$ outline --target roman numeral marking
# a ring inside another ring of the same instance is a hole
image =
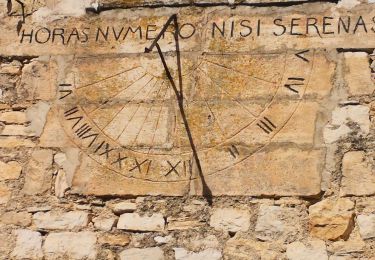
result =
[[[74,114],[78,112],[79,111],[77,107],[73,107],[73,108],[68,110],[64,112],[64,116],[66,117],[70,117],[69,116]]]
[[[67,120],[71,121],[72,120],[76,120],[76,121],[72,127],[73,130],[78,124],[79,124],[82,119],[83,121],[83,116],[79,116],[77,117],[67,118]]]
[[[79,138],[81,138],[86,134],[91,131],[92,128],[86,123],[84,124],[78,128],[75,132]]]
[[[121,153],[118,153],[118,159],[116,161],[112,162],[112,165],[117,163],[120,170],[121,168],[122,170],[122,161],[127,159],[129,157],[124,156],[123,158],[121,155]]]
[[[141,166],[148,161],[150,160],[147,159],[145,160],[140,163],[139,163],[137,159],[135,157],[134,161],[135,159],[135,164],[136,164],[134,168],[133,166],[133,168],[129,170],[131,172],[135,170],[135,169],[139,169],[138,170],[141,175],[142,171]],[[151,162],[151,160],[148,166],[147,172],[148,172]]]
[[[294,55],[299,58],[308,63],[309,61],[308,59],[303,56],[305,54],[309,52],[311,50],[306,50],[299,52]]]
[[[72,90],[68,89],[62,89],[58,91],[60,92],[60,95],[61,93],[59,100],[63,99],[72,94]],[[58,85],[60,86],[58,87],[63,88],[70,88],[72,85],[71,84],[63,83]]]
[[[228,149],[228,151],[234,159],[235,158],[236,158],[240,155],[238,150],[235,145],[231,145]]]
[[[270,119],[266,117],[265,117],[258,122],[260,123],[257,123],[257,126],[262,129],[265,133],[270,134],[275,128],[276,130],[276,125],[273,123],[272,123]]]
[[[177,174],[179,176],[180,176],[177,170],[176,171],[176,167],[180,164],[181,161],[178,162],[174,165],[170,162],[167,160],[168,163],[170,167],[170,170],[163,176],[168,176],[169,174],[173,172]]]
[[[105,154],[106,155],[106,159],[110,158],[109,157],[109,153],[114,150],[114,148],[110,149],[110,146],[107,142],[105,145],[104,152],[100,153],[99,155],[101,156]]]
[[[304,83],[303,83],[305,79],[304,78],[296,77],[289,77],[287,83],[283,86],[291,91],[298,94],[299,92],[296,88],[296,87],[304,85]]]

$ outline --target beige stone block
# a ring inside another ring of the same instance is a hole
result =
[[[312,240],[305,244],[301,242],[294,242],[288,245],[287,246],[287,252],[286,250],[287,258],[289,260],[301,260],[299,259],[314,260],[319,259],[324,260],[328,260],[328,254],[327,254],[325,242],[320,240]]]
[[[87,259],[92,260],[96,259],[97,253],[96,243],[97,239],[96,234],[92,232],[80,232],[76,233],[72,232],[50,233],[46,238],[43,246],[43,250],[45,254],[45,258],[49,260],[66,258],[71,259]]]
[[[87,212],[81,211],[72,211],[65,213],[49,212],[43,213],[45,212],[38,212],[33,215],[33,223],[36,227],[40,229],[53,230],[68,230],[79,229],[84,227],[88,225],[89,221],[89,216]]]
[[[371,195],[375,194],[375,179],[374,164],[373,160],[370,155],[362,151],[351,151],[353,152],[348,152],[344,155],[342,165],[342,171],[341,188],[340,192],[341,196],[352,196],[350,195],[358,196]]]
[[[93,218],[94,227],[98,229],[99,230],[106,231],[110,231],[115,224],[115,223],[117,219],[116,217],[104,216],[100,216]]]
[[[34,136],[34,134],[33,133],[28,131],[28,127],[21,125],[5,125],[1,132],[0,131],[0,135],[5,136]]]
[[[372,94],[375,90],[375,85],[372,79],[370,65],[369,57],[367,53],[363,52],[347,52],[344,54],[345,58],[345,66],[346,68],[344,77],[348,86],[350,95],[368,95]]]
[[[0,74],[4,74],[17,75],[21,74],[22,63],[20,61],[14,60],[10,63],[2,63],[0,66]]]
[[[2,148],[9,148],[20,147],[24,147],[31,148],[35,146],[35,143],[28,139],[26,139],[15,137],[0,137],[0,143]]]
[[[1,183],[0,184],[0,205],[3,204],[5,204],[10,200],[11,196],[11,191],[5,184]]]
[[[20,175],[22,170],[22,166],[17,162],[15,161],[11,161],[7,163],[1,162],[0,160],[0,181],[7,180],[11,180],[18,179]]]
[[[42,243],[42,237],[40,233],[38,232],[33,231],[24,229],[20,229],[15,231],[15,233],[17,237],[16,241],[16,245],[11,255],[13,257],[17,259],[39,259],[43,258]]]
[[[133,202],[126,201],[122,201],[124,202],[121,202],[111,205],[112,210],[116,215],[120,215],[124,213],[129,213],[134,212],[137,208],[137,204]]]
[[[319,194],[321,189],[321,174],[322,164],[324,157],[324,152],[320,150],[303,150],[296,148],[276,148],[271,146],[251,156],[234,166],[219,172],[209,175],[204,176],[205,181],[213,196],[228,195],[246,195],[255,196],[268,195],[291,196],[313,196]],[[196,177],[192,181],[191,194],[202,194],[202,182],[198,176],[193,176]],[[214,158],[218,162],[222,159]]]
[[[242,238],[237,238],[235,237],[228,240],[225,245],[223,252],[224,255],[224,259],[236,259],[240,260],[257,259],[265,259],[274,260],[278,259],[278,253],[280,250],[280,245],[275,242],[270,243],[268,242],[261,242],[257,240],[253,240]]]
[[[9,112],[2,112],[0,115],[0,121],[5,122],[9,124],[22,124],[27,122],[26,114],[24,112],[16,111],[11,111]]]
[[[183,217],[179,218],[179,217],[176,218],[172,217],[168,217],[167,220],[168,226],[167,224],[167,229],[170,230],[184,230],[195,229],[199,229],[204,226],[205,226],[205,223],[201,221],[194,219],[189,218],[187,217]]]
[[[341,238],[346,239],[348,238],[354,226],[354,214],[353,210],[354,208],[354,204],[351,200],[344,198],[340,198],[336,200],[334,199],[326,199],[315,204],[309,207],[309,217],[310,231],[312,236],[322,239],[327,240],[337,240]]]
[[[362,238],[363,239],[367,239],[374,238],[375,236],[375,214],[363,215],[362,214],[357,216],[357,222],[359,227],[359,231]]]
[[[39,194],[45,192],[50,189],[51,180],[52,178],[52,174],[51,170],[53,157],[51,150],[36,150],[31,153],[31,158],[25,170],[25,183],[22,191],[28,195],[32,195]]]
[[[14,225],[26,227],[31,225],[31,214],[26,212],[6,212],[0,216],[0,222],[7,225]]]
[[[127,246],[131,241],[131,237],[130,235],[121,233],[113,234],[103,233],[105,234],[101,234],[98,238],[98,243],[105,245],[118,246]]]
[[[154,214],[150,216],[144,215],[146,216],[141,216],[137,213],[126,213],[121,215],[117,224],[117,228],[120,229],[128,230],[133,231],[160,231],[164,230],[164,228],[165,222],[162,214],[158,213],[154,213]]]
[[[245,232],[249,229],[250,225],[250,214],[248,210],[243,210],[232,208],[215,208],[210,218],[210,225],[217,230],[223,230],[231,232],[236,232],[241,231]]]
[[[143,249],[135,248],[125,249],[119,254],[120,260],[125,260],[129,259],[138,260],[150,259],[159,260],[163,260],[165,259],[163,250],[159,247],[153,247],[149,248],[141,248]]]
[[[41,101],[40,101],[34,105],[30,107],[26,110],[26,114],[27,120],[31,122],[30,123],[26,131],[30,133],[34,136],[38,136],[39,137],[43,131],[46,121],[46,119],[50,106],[47,102]]]
[[[178,260],[183,260],[187,259],[196,260],[202,260],[207,259],[218,260],[222,259],[222,255],[220,251],[216,249],[211,248],[203,250],[199,252],[193,252],[189,251],[184,248],[173,248],[173,249],[175,253],[175,259]]]

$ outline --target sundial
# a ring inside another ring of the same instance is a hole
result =
[[[112,174],[121,176],[128,179],[159,183],[164,185],[189,182],[195,180],[201,183],[204,194],[210,194],[210,188],[205,182],[205,178],[230,169],[245,162],[265,149],[291,119],[303,98],[310,79],[314,61],[314,50],[310,49],[244,53],[199,51],[183,52],[180,48],[180,24],[178,15],[174,14],[166,19],[163,26],[155,38],[147,42],[146,49],[141,44],[138,55],[84,56],[76,56],[64,79],[60,80],[58,87],[59,95],[57,101],[60,121],[65,132],[80,150],[98,164]],[[168,48],[164,45],[166,32],[168,32]]]

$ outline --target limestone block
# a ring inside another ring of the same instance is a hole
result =
[[[55,109],[51,109],[47,116],[47,118],[45,126],[43,132],[40,137],[40,143],[39,143],[41,147],[74,147],[74,146],[65,133],[57,117],[56,116],[57,111]]]
[[[41,101],[39,101],[39,102],[32,106],[26,110],[26,115],[27,121],[31,121],[28,127],[27,128],[26,132],[33,136],[38,136],[38,137],[42,134],[46,121],[46,119],[50,106],[47,102]]]
[[[334,256],[347,256],[354,253],[361,253],[365,252],[366,246],[365,242],[361,239],[360,235],[356,231],[356,233],[351,235],[349,239],[346,241],[342,241],[344,240],[334,242],[328,247],[328,251],[334,254]]]
[[[352,195],[356,196],[371,195],[375,194],[375,179],[374,162],[372,162],[371,156],[362,151],[354,151],[350,152],[347,152],[344,156],[342,164],[342,175],[340,195],[344,196],[348,196]]]
[[[0,74],[4,74],[17,75],[21,74],[22,63],[20,61],[14,60],[12,62],[8,63],[2,63],[0,66]]]
[[[42,212],[46,212],[51,210],[53,208],[50,206],[31,206],[33,207],[28,207],[27,210],[27,212],[31,213]]]
[[[11,191],[5,184],[1,183],[0,184],[0,205],[2,204],[6,204],[10,199],[11,195]]]
[[[205,223],[196,219],[192,219],[188,217],[176,217],[178,218],[172,217],[168,217],[167,220],[168,224],[167,229],[170,230],[183,230],[194,229],[198,229],[205,225]]]
[[[5,125],[1,132],[0,131],[0,135],[5,136],[34,136],[34,134],[30,132],[29,132],[27,127],[22,125]]]
[[[31,148],[35,146],[35,144],[34,142],[28,139],[23,139],[16,137],[0,137],[0,141],[1,145],[3,148],[7,148],[22,147]]]
[[[62,232],[60,233],[50,233],[47,237],[44,243],[43,250],[44,248],[45,257],[47,260],[58,259],[66,259],[68,256],[68,259],[96,259],[97,252],[96,245],[97,238],[95,233],[91,232],[80,232],[76,233],[70,232]]]
[[[360,234],[363,239],[367,239],[374,238],[375,236],[375,214],[371,214],[369,215],[358,215],[357,217],[357,221],[359,228]]]
[[[210,225],[217,230],[223,230],[231,232],[235,232],[242,231],[244,232],[248,230],[250,226],[250,214],[248,210],[244,210],[232,208],[217,208],[214,209],[210,219]]]
[[[59,170],[55,180],[55,195],[60,198],[64,197],[65,193],[70,187],[68,184],[67,175],[64,170]]]
[[[286,208],[275,206],[261,205],[259,210],[258,217],[255,228],[256,236],[259,239],[265,241],[272,241],[279,238],[283,236],[289,236],[297,233],[301,226],[299,217],[300,213],[296,209],[292,208]],[[293,222],[288,220],[293,219]]]
[[[20,229],[15,231],[16,237],[17,235],[16,246],[11,255],[13,257],[17,259],[39,259],[43,258],[42,245],[42,238],[40,233],[38,232],[33,231],[24,229]]]
[[[344,76],[349,88],[349,95],[368,95],[372,94],[375,90],[375,85],[371,78],[372,78],[368,54],[364,52],[346,52],[344,55],[345,59],[345,63],[346,69]]]
[[[89,216],[87,212],[81,211],[71,211],[66,213],[49,212],[43,213],[45,212],[39,212],[33,215],[33,222],[36,227],[40,229],[53,230],[70,230],[84,227],[88,225],[89,220]]]
[[[11,211],[13,212],[6,212],[0,216],[0,222],[7,225],[14,225],[26,227],[31,225],[31,214],[26,212],[15,212]]]
[[[127,234],[121,233],[114,234],[104,233],[105,234],[101,234],[98,238],[98,243],[105,245],[118,246],[127,246],[131,241],[131,236]]]
[[[166,236],[155,236],[154,239],[155,242],[160,245],[166,244],[172,241],[173,241],[173,237],[170,235]]]
[[[173,248],[173,249],[175,253],[175,259],[178,260],[205,260],[209,259],[212,260],[218,260],[222,259],[222,255],[220,251],[216,249],[209,248],[199,252],[190,252],[183,248]]]
[[[1,122],[5,122],[8,124],[22,124],[27,122],[26,114],[24,112],[16,111],[11,111],[7,112],[2,112],[0,115],[0,120]]]
[[[143,249],[136,248],[132,248],[123,250],[119,255],[120,256],[120,260],[126,260],[130,259],[135,260],[144,260],[148,259],[159,260],[164,260],[164,254],[163,250],[159,247],[152,247],[150,248],[141,248]]]
[[[12,161],[7,163],[0,161],[0,181],[7,180],[11,180],[18,179],[20,175],[22,170],[22,166],[17,162],[16,161]]]
[[[124,213],[130,213],[135,211],[136,209],[136,203],[125,201],[121,202],[111,205],[112,210],[116,215],[120,215]]]
[[[300,259],[309,260],[317,260],[315,259],[324,260],[328,260],[328,255],[326,250],[326,246],[324,242],[325,241],[317,240],[312,240],[305,244],[301,242],[294,242],[288,245],[287,244],[287,249],[286,254],[288,259],[291,260],[302,260]]]
[[[51,150],[36,150],[31,153],[31,158],[25,170],[25,184],[23,190],[27,195],[31,195],[38,194],[45,192],[49,190],[52,176],[51,171],[52,162],[53,156]]]
[[[114,217],[98,216],[100,217],[93,218],[94,227],[100,230],[105,231],[110,231],[115,224],[115,223],[117,219]]]
[[[354,207],[354,203],[350,200],[345,198],[336,199],[326,199],[315,204],[309,207],[309,219],[310,229],[311,235],[321,239],[328,240],[336,240],[340,238],[347,239],[352,231],[354,225],[354,221],[353,219],[354,215],[353,211]]]
[[[230,239],[226,242],[225,247],[223,252],[224,256],[224,259],[236,259],[240,260],[257,259],[266,259],[273,260],[280,259],[278,252],[282,251],[281,250],[281,246],[275,242],[263,242],[247,239],[234,237]]]
[[[151,216],[140,216],[139,214],[135,213],[126,213],[121,215],[117,224],[117,228],[120,229],[135,231],[162,231],[164,228],[165,222],[162,214],[158,213],[156,213]]]
[[[369,132],[370,128],[369,109],[367,106],[357,105],[347,105],[349,106],[339,107],[335,108],[332,114],[332,119],[330,123],[325,126],[324,133],[324,139],[326,143],[333,143],[337,141],[341,138],[346,136],[353,131],[347,124],[352,122],[359,126],[359,135],[366,136]]]

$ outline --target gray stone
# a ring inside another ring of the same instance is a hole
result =
[[[286,253],[289,260],[318,260],[316,259],[323,260],[328,260],[328,257],[325,244],[324,241],[318,240],[313,240],[306,244],[306,245],[301,242],[294,242],[288,245],[287,244],[287,249]]]
[[[222,259],[222,255],[220,251],[216,249],[211,248],[198,252],[190,252],[183,248],[174,248],[175,254],[175,259],[178,260],[218,260]]]
[[[81,232],[77,233],[69,232],[63,232],[59,233],[52,233],[48,235],[46,239],[43,247],[45,254],[46,259],[96,259],[97,252],[96,243],[97,239],[95,233],[91,232]]]
[[[42,245],[42,238],[40,233],[38,232],[33,231],[24,229],[20,229],[15,231],[15,233],[17,237],[16,241],[16,245],[11,255],[13,257],[17,259],[41,259],[43,258]]]
[[[375,236],[375,214],[370,214],[372,215],[358,215],[357,218],[357,222],[359,227],[359,231],[362,238],[363,239],[367,239],[374,238]]]
[[[150,216],[140,216],[139,214],[135,213],[125,213],[120,216],[117,226],[118,229],[130,230],[135,231],[162,231],[164,228],[165,222],[162,214],[158,213],[156,213],[149,217]]]
[[[214,227],[217,230],[224,230],[228,231],[233,232],[243,231],[244,232],[248,230],[250,226],[250,214],[248,210],[235,209],[229,208],[218,208],[213,210],[210,220],[210,226]]]
[[[143,249],[134,248],[123,250],[120,254],[120,260],[164,260],[164,254],[163,250],[159,247],[152,247],[150,248],[141,248]]]
[[[89,216],[87,212],[81,211],[72,211],[65,213],[49,212],[45,213],[43,212],[39,212],[33,215],[33,222],[36,227],[40,229],[53,230],[70,230],[80,228],[87,226],[89,220]]]

